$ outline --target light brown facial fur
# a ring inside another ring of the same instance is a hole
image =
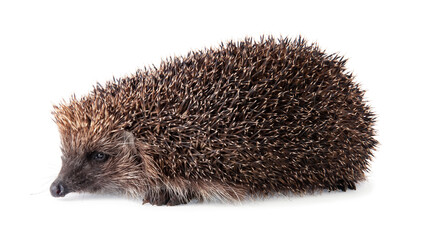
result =
[[[109,122],[107,125],[102,119],[108,114],[106,108],[94,109],[79,108],[78,102],[75,101],[70,104],[61,108],[55,107],[56,123],[58,124],[61,135],[62,149],[62,168],[56,181],[52,186],[60,183],[64,189],[63,196],[69,192],[121,192],[125,193],[130,192],[140,192],[145,183],[145,178],[143,178],[143,168],[141,159],[135,146],[133,133],[122,130],[115,130],[118,122]],[[61,190],[56,188],[54,192],[61,196],[56,190]],[[96,157],[99,153],[103,158]]]
[[[364,93],[354,81],[354,77],[345,68],[346,60],[334,54],[328,55],[314,44],[308,44],[301,38],[294,40],[268,37],[255,42],[250,39],[237,43],[231,42],[218,48],[190,53],[186,56],[165,61],[159,67],[136,71],[136,75],[108,82],[105,86],[97,85],[91,93],[79,99],[73,98],[68,102],[55,107],[54,114],[61,136],[63,156],[63,166],[58,178],[51,186],[52,196],[64,196],[68,191],[89,192],[117,192],[144,198],[144,202],[159,205],[174,205],[186,203],[192,199],[205,200],[216,198],[226,201],[238,201],[250,196],[266,196],[279,193],[301,194],[324,190],[339,190],[355,189],[355,184],[363,180],[376,144],[374,126],[375,117],[370,108],[363,99]]]

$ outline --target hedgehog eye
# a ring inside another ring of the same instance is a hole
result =
[[[109,157],[110,156],[104,153],[95,151],[96,152],[91,153],[90,155],[90,159],[94,161],[101,162],[102,162],[106,161]]]

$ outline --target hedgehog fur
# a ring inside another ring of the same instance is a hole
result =
[[[61,171],[50,189],[53,196],[63,196],[70,192],[117,192],[143,198],[145,202],[157,205],[174,205],[186,203],[193,199],[202,200],[219,199],[225,201],[236,201],[251,197],[260,197],[275,194],[300,194],[324,190],[340,190],[355,189],[356,183],[363,180],[376,145],[374,125],[375,117],[363,97],[364,92],[353,80],[353,76],[345,68],[346,60],[336,54],[327,54],[315,44],[309,44],[300,37],[294,40],[284,38],[262,37],[258,42],[246,37],[245,41],[224,43],[219,47],[189,53],[185,56],[172,58],[162,62],[158,68],[154,67],[139,70],[133,75],[96,86],[92,92],[81,98],[72,97],[70,101],[55,106],[53,113],[60,132],[63,156]]]

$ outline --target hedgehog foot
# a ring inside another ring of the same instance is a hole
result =
[[[352,190],[356,190],[356,186],[354,182],[350,181],[339,181],[338,183],[337,181],[336,189],[342,190],[344,192],[348,189]]]
[[[190,194],[188,194],[185,196],[180,196],[165,189],[161,189],[158,191],[150,191],[146,193],[143,200],[143,204],[148,203],[159,206],[165,205],[170,206],[180,205],[183,204],[187,204],[192,198]]]

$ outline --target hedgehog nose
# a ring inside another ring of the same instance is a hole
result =
[[[66,186],[60,181],[55,180],[51,185],[50,188],[51,195],[54,197],[64,197],[68,192],[68,190]]]

